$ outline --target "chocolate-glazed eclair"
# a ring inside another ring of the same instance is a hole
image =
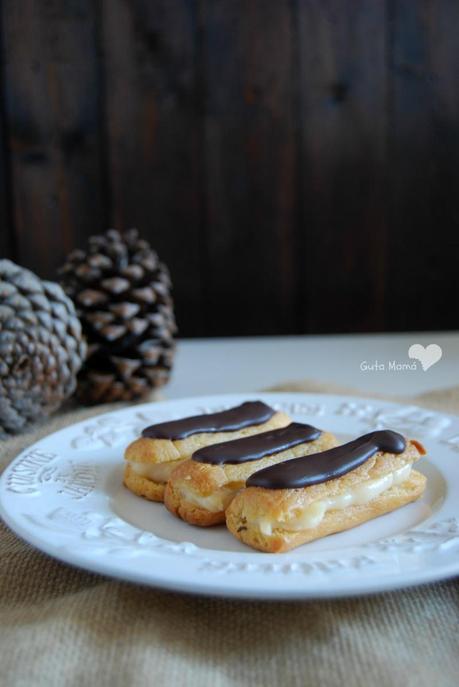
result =
[[[271,553],[287,551],[300,545],[327,535],[349,529],[378,516],[387,513],[419,498],[425,490],[426,478],[420,473],[412,469],[412,465],[425,453],[424,447],[415,440],[408,441],[398,433],[385,430],[370,433],[348,443],[313,456],[309,455],[255,472],[247,481],[247,487],[236,496],[226,512],[226,524],[231,533],[241,541],[258,550]]]
[[[129,445],[125,452],[124,484],[135,494],[156,501],[162,501],[166,482],[174,469],[183,461],[189,458],[193,452],[203,447],[232,439],[250,436],[258,433],[288,425],[292,421],[286,413],[276,411],[261,401],[250,401],[225,411],[188,417],[181,419],[152,425],[144,429],[141,436]]]
[[[261,468],[279,463],[301,455],[317,452],[336,445],[337,441],[334,436],[309,425],[294,422],[286,427],[262,433],[246,438],[227,442],[201,449],[194,453],[191,459],[184,462],[173,471],[166,488],[164,498],[165,505],[172,513],[191,524],[202,526],[209,526],[225,522],[225,510],[237,492],[245,486],[246,481],[252,473]]]

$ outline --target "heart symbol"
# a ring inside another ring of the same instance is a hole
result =
[[[426,347],[420,344],[414,344],[409,347],[408,354],[409,358],[415,359],[419,360],[424,371],[425,371],[440,360],[442,356],[442,350],[440,346],[436,344],[431,344]]]

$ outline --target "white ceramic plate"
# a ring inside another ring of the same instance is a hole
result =
[[[0,482],[0,511],[6,523],[23,539],[59,560],[100,573],[143,584],[199,594],[264,599],[304,599],[367,594],[442,579],[459,573],[459,418],[419,408],[350,397],[315,394],[281,393],[210,396],[134,406],[81,422],[42,439],[18,456],[5,471]],[[162,505],[139,499],[122,486],[123,449],[147,424],[230,407],[248,399],[260,399],[289,413],[292,418],[330,430],[345,440],[377,428],[391,428],[424,442],[429,456],[418,463],[418,468],[429,478],[425,496],[419,501],[349,531],[324,538],[285,554],[264,554],[249,549],[232,537],[224,526],[207,529],[194,528],[171,516]]]

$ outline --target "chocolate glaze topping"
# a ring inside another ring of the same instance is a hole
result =
[[[208,446],[198,450],[192,455],[192,459],[199,462],[217,465],[224,464],[237,464],[260,459],[268,455],[275,454],[302,443],[316,440],[321,434],[321,430],[306,424],[293,422],[286,427],[265,432],[255,435]]]
[[[403,452],[406,447],[406,441],[402,435],[389,430],[382,430],[369,433],[343,445],[315,454],[294,459],[259,470],[249,477],[247,481],[247,487],[261,487],[271,489],[294,489],[306,487],[340,477],[348,472],[355,469],[379,451],[398,454]]]
[[[146,427],[142,432],[143,437],[159,439],[178,440],[199,433],[212,433],[230,431],[236,431],[254,425],[265,423],[274,415],[276,411],[261,401],[254,401],[244,403],[236,407],[220,412],[208,414],[203,414],[172,421],[160,423]]]

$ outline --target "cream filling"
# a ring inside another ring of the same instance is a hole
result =
[[[227,487],[223,487],[217,490],[213,493],[207,496],[201,496],[189,490],[183,489],[182,486],[181,491],[182,497],[188,502],[193,504],[209,512],[214,513],[225,511],[234,497],[238,490],[239,489],[231,489]]]
[[[174,469],[184,461],[182,460],[178,460],[174,461],[153,464],[149,463],[141,463],[133,461],[127,461],[133,471],[138,475],[158,483],[167,483]]]
[[[368,480],[352,489],[337,496],[319,500],[302,509],[296,508],[286,514],[285,520],[271,520],[267,518],[260,518],[255,523],[261,533],[268,536],[272,534],[273,529],[280,529],[290,531],[298,531],[317,527],[323,519],[327,511],[344,509],[349,506],[366,504],[390,488],[403,482],[409,477],[412,465],[408,464],[393,472],[372,480]]]

